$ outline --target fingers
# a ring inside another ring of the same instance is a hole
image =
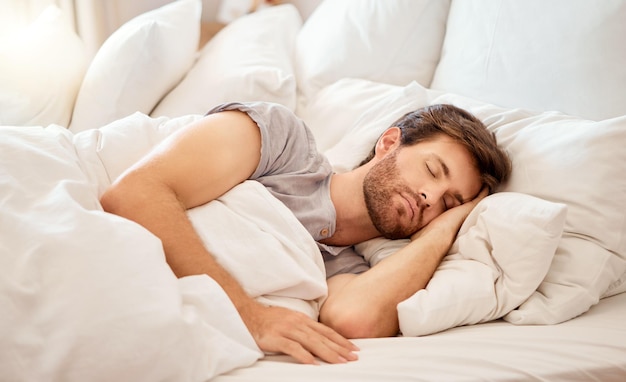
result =
[[[262,314],[256,316],[257,322],[253,327],[251,331],[259,347],[264,351],[285,353],[293,357],[298,361],[305,364],[318,364],[316,357],[328,363],[343,363],[357,359],[359,357],[353,352],[359,350],[356,346],[330,328],[301,313],[278,307],[264,307]]]
[[[341,346],[341,347],[350,351],[356,351],[361,350],[350,341],[329,327],[323,324],[316,322],[313,323],[316,325],[316,330],[320,332],[323,336],[332,341],[332,343]]]
[[[298,326],[298,329],[290,331],[288,335],[291,340],[300,345],[303,350],[310,354],[318,357],[324,361],[330,363],[343,363],[356,360],[359,357],[353,352],[359,350],[356,346],[330,328],[307,317],[304,317],[305,322],[301,322]],[[291,355],[297,359],[303,353],[299,351]],[[302,356],[302,362],[308,362],[308,357]]]
[[[283,343],[282,353],[290,355],[300,362],[306,364],[318,364],[317,357],[325,362],[334,364],[357,360],[358,356],[353,352],[358,349],[348,341],[342,338],[349,346],[345,347],[318,332],[316,329],[310,327],[300,330],[291,332],[289,336]]]
[[[342,363],[357,360],[358,356],[354,352],[360,350],[354,344],[343,337],[330,328],[320,323],[312,321],[311,327],[308,327],[313,331],[306,333],[302,333],[306,336],[302,340],[303,346],[309,351],[328,363]]]

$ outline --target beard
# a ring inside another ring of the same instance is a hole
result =
[[[392,204],[392,197],[400,193],[411,195],[417,199],[417,195],[405,185],[401,181],[400,174],[397,165],[397,160],[398,150],[395,150],[373,166],[365,176],[363,186],[364,197],[367,210],[371,220],[374,226],[383,237],[390,239],[399,239],[408,237],[417,230],[421,226],[423,218],[421,209],[417,211],[418,217],[416,223],[412,224],[403,225],[398,218],[411,212],[402,209],[396,209]]]

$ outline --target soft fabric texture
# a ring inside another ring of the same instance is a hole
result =
[[[292,59],[296,36],[302,23],[299,13],[293,5],[287,4],[264,9],[237,19],[218,32],[199,53],[198,59],[182,81],[157,106],[152,115],[174,117],[193,113],[202,114],[218,104],[228,102],[263,101],[279,103],[293,110],[296,103],[296,84],[293,70]]]
[[[72,132],[78,132],[98,127],[138,111],[148,115],[160,99],[180,81],[194,61],[200,35],[201,0],[178,0],[155,10],[142,14],[127,22],[114,32],[103,44],[89,65],[78,94],[70,126]]]
[[[480,323],[502,317],[525,301],[536,289],[548,271],[563,230],[566,213],[566,206],[519,193],[498,193],[487,197],[479,203],[464,222],[452,247],[426,287],[398,305],[399,322],[402,334],[406,336],[417,336],[430,334],[458,326]],[[356,245],[357,250],[374,266],[406,245],[409,240],[391,240],[380,238]]]
[[[209,379],[218,374],[253,363],[262,355],[229,299],[213,280],[203,275],[177,279],[167,264],[160,241],[148,231],[132,221],[103,212],[98,201],[99,190],[135,161],[136,157],[188,122],[190,117],[175,119],[154,119],[138,113],[100,129],[87,131],[75,136],[60,126],[2,128],[1,152],[0,183],[2,194],[0,293],[5,309],[0,320],[0,335],[4,345],[0,351],[2,376],[10,380],[110,381],[115,380],[151,381],[160,380],[194,381]],[[244,288],[263,303],[285,306],[316,318],[320,304],[326,296],[326,284],[321,256],[314,241],[289,210],[257,182],[246,182],[215,201],[188,211],[189,217],[214,255],[239,278]],[[151,144],[117,144],[127,140],[129,130]]]
[[[296,70],[299,90],[307,97],[311,96],[317,91],[343,78],[354,77],[403,86],[412,81],[416,81],[425,86],[430,85],[439,58],[446,27],[446,21],[450,5],[449,0],[400,0],[388,1],[366,0],[326,0],[319,5],[303,26],[298,36],[296,48]]]
[[[427,382],[514,382],[546,381],[553,382],[623,382],[626,374],[626,333],[624,329],[626,313],[626,293],[602,301],[583,316],[559,325],[525,325],[515,326],[500,320],[478,325],[459,327],[443,332],[421,337],[401,337],[352,340],[360,348],[358,361],[342,364],[313,367],[295,364],[291,358],[280,355],[269,356],[253,365],[215,378],[212,382]]]
[[[351,128],[355,122],[355,118],[358,119],[372,107],[382,100],[402,93],[406,90],[401,86],[392,85],[363,79],[349,78],[344,78],[321,89],[307,100],[301,99],[295,112],[304,120],[315,136],[317,145],[320,151],[323,152],[334,146]]]
[[[65,28],[37,23],[27,40],[41,49],[30,50],[19,70],[32,72],[25,78],[13,76],[19,55],[11,49],[28,45],[25,39],[9,43],[11,53],[0,61],[0,114],[14,111],[20,128],[0,128],[0,306],[0,375],[7,380],[113,381],[268,381],[293,380],[357,382],[421,378],[427,380],[593,380],[623,382],[626,371],[626,304],[625,227],[625,128],[624,2],[620,0],[430,1],[326,0],[299,31],[293,14],[281,13],[284,19],[259,14],[256,22],[242,20],[240,27],[216,36],[211,58],[227,69],[209,75],[211,85],[226,77],[232,86],[203,87],[209,49],[199,52],[187,37],[189,67],[199,66],[191,81],[168,95],[171,113],[186,113],[187,89],[208,102],[226,95],[240,97],[265,95],[296,109],[311,128],[338,171],[350,170],[369,151],[380,133],[402,113],[437,102],[452,103],[468,109],[485,121],[511,155],[515,166],[513,180],[502,189],[567,207],[564,231],[544,279],[526,301],[497,321],[459,327],[426,336],[354,340],[360,348],[358,361],[340,365],[300,366],[289,356],[277,354],[255,363],[262,355],[219,285],[205,275],[176,280],[166,265],[159,241],[138,225],[101,212],[97,198],[106,186],[157,142],[182,124],[197,120],[200,115],[152,119],[141,113],[115,120],[106,127],[70,136],[65,128],[86,67],[77,38]],[[463,236],[479,249],[481,261],[461,259],[462,250],[445,260],[427,292],[415,296],[402,306],[412,324],[426,318],[413,313],[418,308],[434,317],[446,310],[442,323],[426,320],[424,329],[432,331],[486,317],[513,305],[513,298],[494,301],[493,296],[525,285],[499,283],[511,279],[488,270],[503,252],[482,253],[489,244],[469,232],[493,234],[513,227],[485,217],[508,213],[515,219],[525,214],[490,197]],[[103,46],[110,62],[133,66],[126,58],[139,57],[141,70],[130,77],[108,76],[106,89],[123,89],[124,105],[118,106],[109,92],[104,103],[90,109],[96,115],[115,108],[122,117],[138,110],[138,101],[156,104],[179,80],[156,90],[146,87],[169,77],[171,70],[146,73],[163,62],[142,55],[159,51],[168,60],[183,58],[170,49],[177,34],[167,32],[168,40],[130,48],[122,56]],[[447,289],[448,284],[460,286],[479,274],[485,275],[473,290],[486,298],[447,306],[468,290]],[[131,2],[88,0],[109,10],[136,9],[145,1]],[[308,315],[320,301],[309,296],[294,305]],[[265,48],[288,40],[297,45],[288,61],[285,51]],[[202,228],[205,209],[192,211],[193,221]],[[9,0],[7,4],[22,8],[40,0]],[[537,282],[548,258],[541,258],[540,271],[523,281]],[[265,27],[275,32],[249,44],[248,36],[265,33]],[[267,93],[257,92],[261,83],[282,86]],[[282,282],[259,269],[269,287]],[[50,121],[61,124],[43,129],[23,126],[27,124],[45,125]],[[308,0],[295,2],[300,10],[315,7]],[[129,44],[140,36],[125,29]],[[528,198],[508,199],[516,207]],[[465,312],[470,302],[476,304],[477,312]],[[616,118],[595,123],[576,116],[594,119]],[[182,7],[183,1],[158,1]],[[255,85],[240,92],[240,82]],[[192,21],[182,26],[191,36]],[[205,113],[202,100],[194,113]],[[57,1],[60,6],[81,1]],[[271,20],[286,23],[282,30]],[[100,22],[112,14],[99,13]],[[522,264],[503,264],[505,270]],[[557,109],[568,114],[542,112]],[[290,293],[300,288],[291,282]],[[264,73],[263,82],[253,71]],[[292,303],[291,293],[282,302]],[[164,30],[159,22],[152,30]],[[189,72],[181,69],[178,79]]]
[[[83,43],[71,28],[70,21],[65,18],[58,7],[51,5],[31,24],[24,28],[15,31],[0,42],[0,125],[33,126],[46,126],[50,123],[68,127],[77,94],[87,66],[87,54]]]
[[[568,211],[563,235],[548,274],[535,293],[519,308],[505,317],[509,321],[521,324],[553,324],[573,318],[585,312],[600,299],[626,290],[626,221],[624,217],[626,202],[626,151],[622,149],[626,138],[626,116],[595,122],[556,113],[531,113],[526,111],[505,109],[453,95],[446,95],[434,101],[453,103],[474,113],[494,131],[501,145],[508,151],[513,163],[512,177],[502,190],[526,193],[543,199],[568,205]]]
[[[98,202],[95,184],[86,176],[67,129],[53,125],[46,128],[2,128],[1,152],[11,154],[1,157],[0,178],[3,217],[0,221],[1,242],[0,293],[4,309],[0,321],[1,355],[0,372],[6,380],[120,381],[203,380],[232,368],[253,363],[261,354],[229,300],[219,286],[205,275],[178,280],[166,264],[160,240],[137,224],[102,211]],[[221,315],[211,314],[218,308]]]
[[[272,195],[261,183],[254,181],[246,181],[215,201],[188,211],[189,218],[205,243],[206,247],[229,272],[240,282],[247,294],[266,305],[281,306],[305,313],[316,321],[318,317],[319,309],[327,294],[327,288],[323,260],[316,243],[304,227],[287,207]]]
[[[601,7],[587,0],[559,0],[547,2],[540,0],[516,1],[452,1],[442,55],[431,88],[463,95],[509,108],[524,108],[539,111],[557,110],[568,114],[596,120],[626,115],[626,50],[623,45],[626,34],[626,2],[618,0],[603,1]]]

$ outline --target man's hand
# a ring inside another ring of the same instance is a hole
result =
[[[488,189],[487,188],[483,188],[476,197],[472,200],[446,211],[434,219],[427,225],[412,235],[410,240],[415,240],[423,236],[427,231],[438,229],[444,229],[453,231],[455,236],[456,234],[467,217],[477,204],[485,197],[489,194]]]
[[[245,323],[252,334],[257,344],[263,351],[284,353],[293,357],[298,361],[305,364],[317,364],[316,356],[328,363],[344,363],[358,358],[354,351],[359,350],[356,346],[333,330],[301,313],[280,307],[267,307],[255,302],[241,312]]]

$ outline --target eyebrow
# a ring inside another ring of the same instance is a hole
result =
[[[440,165],[442,167],[443,173],[446,178],[449,178],[450,174],[449,168],[439,155],[433,154],[433,155],[436,160]],[[457,192],[453,194],[453,196],[460,204],[464,204],[465,202],[461,194]]]

